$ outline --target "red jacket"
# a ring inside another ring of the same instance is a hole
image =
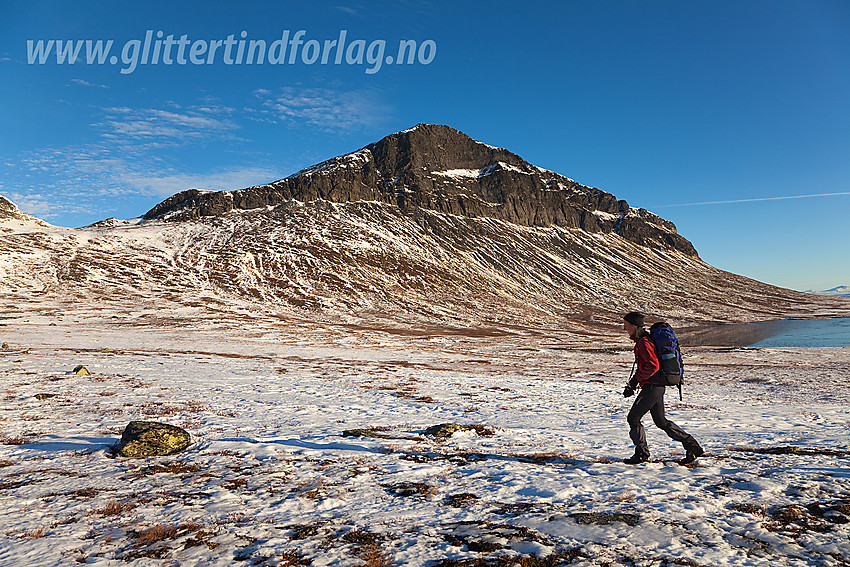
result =
[[[637,333],[637,337],[632,338],[635,342],[634,350],[637,369],[636,373],[629,382],[630,386],[634,387],[638,384],[642,387],[649,383],[655,383],[658,381],[652,379],[661,369],[654,344],[646,331],[641,327]]]

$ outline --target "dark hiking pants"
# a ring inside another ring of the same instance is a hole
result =
[[[636,453],[648,455],[649,453],[644,428],[640,421],[646,413],[650,413],[655,425],[662,430],[671,438],[682,443],[687,448],[694,439],[673,422],[665,418],[664,409],[664,401],[665,385],[647,385],[642,387],[627,417],[627,421],[630,427],[630,437],[636,448]]]

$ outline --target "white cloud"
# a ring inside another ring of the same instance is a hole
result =
[[[102,108],[93,125],[100,138],[97,143],[56,148],[44,148],[19,154],[5,183],[6,191],[13,192],[29,212],[47,218],[76,213],[115,215],[124,197],[162,198],[187,189],[235,190],[281,179],[302,165],[264,148],[242,144],[241,133],[264,135],[271,129],[277,137],[281,127],[319,130],[335,134],[382,126],[391,112],[375,93],[364,91],[343,91],[326,88],[287,87],[279,89],[257,89],[241,108],[229,107],[210,95],[196,99],[193,105],[181,105],[174,101],[162,101],[155,107],[112,106]],[[199,155],[207,157],[201,165],[187,165],[186,159],[199,160]]]
[[[23,162],[29,170],[47,175],[57,181],[49,185],[42,184],[40,188],[54,190],[55,199],[61,199],[63,195],[70,200],[111,196],[143,195],[163,197],[191,188],[222,190],[235,190],[276,180],[285,176],[281,172],[258,166],[234,167],[199,173],[180,171],[168,166],[160,159],[152,158],[142,161],[132,161],[112,156],[109,152],[109,148],[92,146],[85,148],[52,149],[30,154],[24,158]]]
[[[255,91],[255,95],[260,101],[261,106],[257,111],[288,125],[307,125],[328,131],[351,130],[377,126],[385,122],[390,110],[375,93],[364,91],[339,91],[321,88],[303,88],[285,87],[274,93]]]
[[[140,193],[150,195],[169,196],[175,193],[188,189],[225,190],[233,190],[267,183],[281,178],[282,176],[266,168],[254,167],[247,167],[202,174],[178,173],[163,175],[158,175],[150,173],[146,175],[135,175],[131,174],[124,177],[122,181]]]
[[[135,140],[148,142],[157,139],[162,143],[190,140],[219,139],[232,136],[232,132],[239,129],[238,124],[226,117],[221,116],[231,114],[232,109],[224,107],[218,108],[207,106],[185,109],[181,112],[151,108],[136,109],[125,107],[105,108],[106,120],[98,125],[107,128],[103,135],[107,138],[120,139],[130,138]]]
[[[71,79],[71,82],[75,83],[82,86],[92,87],[105,88],[107,89],[110,88],[108,85],[97,84],[93,83],[80,79],[73,78],[75,79]]]
[[[23,212],[47,220],[58,217],[64,214],[78,214],[90,212],[90,207],[76,200],[57,199],[55,195],[35,194],[24,194],[16,192],[11,192],[5,195],[11,201]]]
[[[158,200],[187,189],[234,190],[267,183],[284,177],[284,173],[269,168],[254,166],[222,168],[203,172],[180,171],[155,158],[132,161],[110,155],[107,148],[99,147],[52,149],[26,156],[22,169],[31,171],[32,175],[17,179],[14,188],[0,187],[5,196],[17,204],[22,211],[52,222],[72,214],[98,218],[129,214],[120,204],[129,198],[152,197]],[[130,211],[129,215],[142,215],[144,210]],[[27,180],[39,178],[37,186]]]
[[[361,17],[360,12],[356,9],[350,6],[339,5],[341,6],[336,6],[336,9],[341,11],[351,16],[356,16]],[[362,9],[362,6],[359,7]]]

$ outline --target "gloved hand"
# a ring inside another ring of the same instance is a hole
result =
[[[628,385],[626,385],[623,392],[623,396],[626,398],[630,397],[634,395],[635,391],[633,388]]]

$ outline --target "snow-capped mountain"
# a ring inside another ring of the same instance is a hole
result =
[[[7,232],[18,230],[24,230],[30,228],[46,227],[50,225],[39,219],[21,211],[15,204],[4,197],[0,194],[0,231]]]
[[[826,290],[821,291],[807,290],[803,293],[817,294],[816,295],[832,296],[850,297],[850,286],[837,286],[837,287]]]
[[[84,308],[104,316],[199,317],[212,311],[266,318],[306,318],[383,328],[399,325],[421,329],[475,328],[493,332],[566,327],[580,334],[610,333],[609,323],[627,310],[639,309],[677,321],[747,321],[798,316],[848,315],[850,302],[778,288],[713,268],[700,259],[690,242],[676,233],[675,225],[643,209],[635,209],[612,195],[532,165],[507,150],[488,146],[446,126],[420,125],[266,185],[225,192],[186,191],[172,196],[144,215],[142,222],[107,221],[80,229],[49,227],[12,228],[0,233],[0,288],[9,300],[71,310]]]
[[[527,227],[548,227],[580,228],[589,233],[615,233],[633,242],[677,250],[691,256],[697,256],[692,244],[677,234],[673,224],[643,209],[634,209],[607,192],[581,185],[566,177],[532,165],[508,150],[481,143],[448,126],[420,124],[413,128],[393,134],[350,154],[331,159],[276,182],[232,192],[205,192],[194,190],[178,193],[146,213],[145,219],[183,220],[222,215],[235,210],[249,210],[279,205],[293,199],[303,202],[322,200],[338,203],[373,201],[394,206],[405,215],[424,210],[464,217],[496,219]]]

